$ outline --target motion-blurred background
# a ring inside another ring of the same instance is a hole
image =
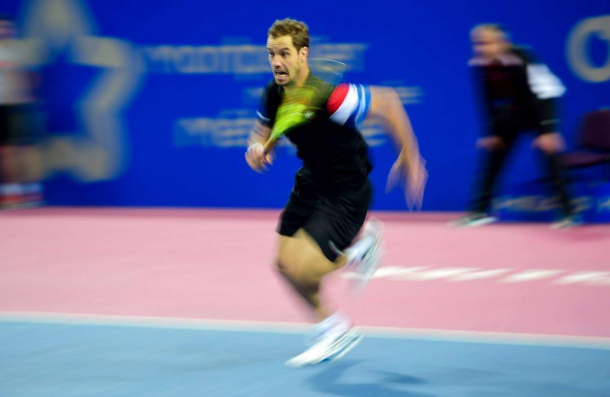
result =
[[[28,130],[18,148],[4,156],[9,175],[3,183],[3,202],[9,206],[22,201],[40,201],[50,205],[275,208],[283,207],[291,187],[293,175],[299,164],[289,144],[280,147],[273,170],[263,177],[250,171],[243,159],[247,136],[254,121],[261,90],[271,77],[265,49],[267,29],[275,19],[289,17],[305,21],[310,26],[312,57],[336,59],[349,65],[343,81],[392,86],[397,90],[411,118],[429,168],[430,178],[423,207],[424,211],[459,211],[465,208],[472,185],[477,155],[474,144],[482,129],[474,82],[467,64],[472,54],[468,33],[476,23],[499,22],[511,31],[514,43],[530,45],[568,89],[561,102],[562,132],[570,149],[576,148],[583,115],[610,106],[610,6],[607,1],[542,0],[538,1],[382,1],[371,4],[343,1],[233,1],[230,5],[193,0],[164,1],[70,0],[3,0],[0,12],[15,21],[13,61],[4,55],[1,89],[6,91],[10,63],[22,70],[20,127]],[[544,189],[544,171],[525,139],[513,153],[495,206],[509,218],[539,219],[556,204]],[[376,190],[373,209],[406,210],[400,188],[386,195],[382,186],[396,152],[380,125],[367,124],[362,129],[371,147],[375,168],[372,177]],[[610,219],[608,163],[574,171],[578,202],[589,221]]]

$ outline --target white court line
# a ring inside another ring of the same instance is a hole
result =
[[[0,311],[0,323],[17,322],[45,324],[99,326],[170,329],[228,331],[273,333],[290,334],[304,334],[310,331],[311,324],[282,322],[200,319],[169,317],[102,315],[43,312]],[[438,329],[408,328],[365,326],[358,326],[368,337],[388,339],[410,339],[436,341],[539,346],[610,350],[610,338],[604,337],[580,336],[571,336],[539,334],[446,330]]]
[[[548,285],[561,286],[573,285],[586,286],[610,286],[610,271],[576,271],[553,269],[514,269],[510,268],[490,269],[467,267],[442,267],[432,268],[428,266],[405,267],[401,266],[383,266],[373,275],[373,279],[382,279],[395,281],[422,282],[436,281],[457,282],[484,280],[505,284],[524,283],[544,280]],[[347,279],[357,279],[362,277],[355,272],[343,272],[340,277]],[[508,275],[509,271],[514,273]]]

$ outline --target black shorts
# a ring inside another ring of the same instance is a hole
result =
[[[324,254],[330,261],[334,261],[338,256],[331,246],[342,251],[351,244],[359,232],[365,220],[371,202],[372,188],[367,178],[360,186],[341,189],[335,189],[331,191],[319,189],[316,185],[297,175],[294,187],[290,196],[289,200],[282,213],[278,233],[284,236],[292,236],[302,227],[316,242]]]
[[[547,133],[540,124],[540,119],[533,115],[513,113],[511,112],[494,113],[491,129],[492,135],[501,137],[506,141],[515,140],[520,133],[528,131],[535,131],[537,135],[541,135]]]

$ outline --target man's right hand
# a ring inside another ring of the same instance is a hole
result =
[[[245,155],[246,160],[251,169],[256,172],[261,173],[269,168],[267,166],[272,164],[272,158],[270,154],[264,155],[264,147],[261,143],[257,142],[250,145]]]
[[[401,153],[393,165],[388,176],[386,187],[386,193],[393,189],[394,187],[402,177],[404,181],[404,193],[407,204],[409,210],[421,210],[423,200],[424,192],[428,178],[428,173],[425,166],[425,162],[418,153],[412,154],[408,157],[402,150]]]
[[[477,139],[477,148],[481,148],[485,149],[489,151],[505,149],[507,147],[501,137],[495,136],[488,136],[490,137],[485,137]]]

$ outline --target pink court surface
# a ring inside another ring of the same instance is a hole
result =
[[[0,315],[86,315],[143,318],[226,320],[271,324],[304,323],[310,320],[305,309],[283,284],[271,267],[278,211],[117,209],[42,208],[0,212]],[[385,223],[386,253],[382,267],[364,294],[356,296],[350,293],[351,274],[348,269],[333,276],[323,288],[335,307],[343,309],[358,325],[385,332],[431,334],[497,335],[587,341],[610,345],[610,317],[607,313],[610,302],[610,225],[589,225],[561,231],[550,229],[548,224],[507,223],[467,229],[451,228],[447,223],[460,214],[439,214],[373,213]]]

